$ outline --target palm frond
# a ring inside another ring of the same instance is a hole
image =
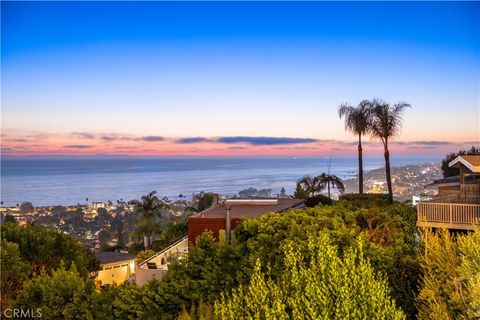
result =
[[[368,120],[370,113],[369,109],[371,104],[368,100],[363,100],[356,108],[346,103],[340,105],[338,113],[340,118],[345,118],[345,130],[351,132],[355,134],[365,134],[368,130]]]
[[[388,103],[380,99],[373,99],[373,106],[371,109],[371,116],[369,119],[369,128],[372,139],[380,139],[385,146],[389,139],[398,135],[400,131],[403,120],[403,114],[407,108],[411,108],[410,104],[403,102],[395,104],[392,108]]]
[[[335,175],[333,174],[323,173],[317,177],[322,188],[323,189],[327,188],[328,183],[329,184],[334,188],[338,189],[339,192],[343,193],[345,190],[344,184],[342,179]]]

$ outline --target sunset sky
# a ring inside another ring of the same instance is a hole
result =
[[[480,142],[480,4],[473,2],[330,3],[252,2],[167,3],[157,2],[2,2],[1,94],[2,156],[21,155],[84,155],[107,154],[140,155],[331,155],[356,153],[356,138],[344,131],[343,121],[338,118],[338,106],[344,102],[356,104],[361,100],[380,97],[391,103],[406,101],[413,107],[405,113],[403,129],[392,149],[400,153],[443,153],[468,147]],[[366,152],[380,152],[382,146],[366,137]]]

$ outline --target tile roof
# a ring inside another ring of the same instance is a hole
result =
[[[480,155],[461,155],[461,157],[474,166],[480,166]]]
[[[460,162],[461,163],[465,166],[471,171],[475,173],[479,173],[480,171],[480,155],[462,155],[458,156],[448,164],[451,167],[457,166]]]
[[[258,205],[247,204],[243,205],[231,205],[231,218],[254,218],[258,217],[263,214],[270,212],[281,212],[293,208],[300,208],[304,207],[305,200],[301,199],[278,199],[278,204]],[[218,204],[199,213],[191,217],[194,218],[225,218],[226,212],[226,208],[224,204]]]

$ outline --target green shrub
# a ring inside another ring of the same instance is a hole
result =
[[[448,230],[441,230],[435,233],[429,230],[422,230],[421,239],[423,245],[420,260],[423,273],[420,293],[418,294],[419,314],[420,319],[442,320],[459,319],[480,319],[480,230],[472,234],[452,236]]]
[[[261,270],[274,278],[282,272],[284,264],[284,245],[290,241],[294,241],[306,248],[307,239],[309,234],[328,233],[333,243],[342,251],[347,249],[357,240],[365,240],[365,252],[375,270],[386,275],[398,306],[402,308],[407,315],[409,319],[414,319],[416,314],[414,299],[417,291],[419,268],[415,255],[416,244],[415,209],[401,204],[363,207],[355,205],[348,201],[341,201],[331,206],[320,206],[313,208],[291,210],[285,214],[274,213],[263,215],[256,219],[245,220],[236,228],[235,235],[236,240],[244,259],[248,261],[245,265],[250,270],[244,270],[247,275],[251,274],[256,261],[259,258],[262,266],[269,266],[269,270]]]
[[[307,198],[305,204],[308,207],[314,207],[318,205],[319,204],[327,205],[331,205],[333,204],[333,200],[330,198],[324,195],[320,194],[312,197]]]
[[[32,279],[25,282],[23,290],[18,295],[13,305],[13,308],[25,309],[40,309],[42,316],[48,319],[78,319],[87,318],[91,313],[91,299],[95,292],[95,285],[91,279],[86,280],[81,277],[74,264],[67,271],[62,262],[57,270],[52,270],[51,275],[44,270],[37,276]]]
[[[95,257],[82,243],[70,236],[57,231],[29,225],[30,226],[21,227],[14,224],[8,223],[1,226],[2,239],[9,242],[17,243],[21,259],[31,264],[33,274],[38,274],[43,269],[50,271],[56,269],[60,266],[61,260],[67,265],[75,264],[77,270],[84,278],[88,277],[90,272],[98,270],[99,266],[99,262]],[[8,266],[7,267],[13,268],[16,266]]]
[[[380,206],[384,206],[389,205],[389,201],[388,194],[382,194],[366,193],[362,194],[352,193],[347,194],[339,196],[339,201],[343,200],[348,202],[355,206],[363,207]]]
[[[403,312],[395,306],[395,302],[389,295],[389,288],[386,280],[376,273],[365,256],[361,242],[357,243],[345,251],[343,257],[339,256],[337,247],[331,244],[327,235],[323,234],[319,237],[309,237],[306,248],[291,240],[284,248],[285,265],[281,276],[274,280],[262,272],[260,260],[257,260],[250,282],[247,286],[241,285],[230,294],[223,294],[221,300],[215,303],[215,319],[354,319],[405,319]]]

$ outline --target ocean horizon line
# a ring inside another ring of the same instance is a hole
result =
[[[358,170],[358,158],[353,155],[349,156],[345,156],[273,157],[258,156],[254,157],[149,157],[107,158],[103,157],[47,158],[1,158],[1,196],[3,203],[18,203],[27,199],[36,205],[67,204],[80,202],[87,197],[94,201],[105,201],[109,199],[137,199],[152,190],[170,198],[179,194],[190,194],[202,191],[226,194],[235,194],[248,187],[269,188],[277,192],[284,187],[288,195],[293,193],[298,179],[305,175],[317,175],[323,172],[330,172],[345,180],[356,175]],[[391,158],[392,167],[428,163],[438,166],[442,157],[438,156],[396,155]],[[384,167],[383,155],[370,155],[364,158],[364,172]]]
[[[313,155],[235,155],[140,155],[118,154],[106,154],[84,155],[1,155],[0,158],[2,160],[33,159],[31,160],[44,159],[46,160],[51,159],[53,160],[58,159],[115,159],[211,159],[240,158],[322,158],[349,158],[358,156],[356,152],[352,152],[351,154],[331,155],[327,154]],[[440,160],[442,158],[446,155],[443,153],[403,153],[399,154],[390,155],[396,158],[416,157],[421,158],[426,158],[439,157]],[[383,153],[370,153],[362,155],[364,158],[381,157],[383,158]]]

